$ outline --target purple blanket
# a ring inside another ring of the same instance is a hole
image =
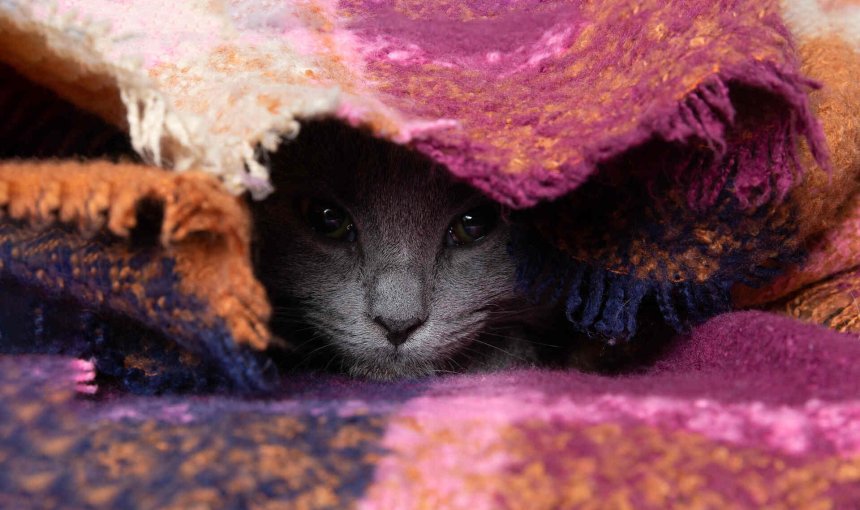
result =
[[[283,381],[285,393],[273,401],[218,397],[90,397],[92,370],[85,362],[50,358],[2,359],[0,415],[0,503],[3,507],[312,508],[625,508],[759,508],[771,505],[798,508],[855,508],[860,499],[860,408],[855,383],[860,379],[860,345],[854,337],[760,312],[738,312],[717,317],[675,342],[661,362],[636,374],[614,378],[579,373],[528,370],[488,375],[457,376],[384,384],[311,375]]]

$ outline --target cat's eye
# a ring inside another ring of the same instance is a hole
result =
[[[312,230],[331,239],[353,242],[356,238],[356,230],[351,217],[344,209],[330,202],[314,199],[306,198],[299,201],[299,211]]]
[[[449,226],[446,237],[446,244],[449,246],[460,246],[470,244],[475,242],[489,234],[496,225],[498,221],[498,210],[493,204],[487,204],[468,211],[458,216]]]

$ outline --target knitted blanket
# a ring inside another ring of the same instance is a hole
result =
[[[44,3],[7,0],[0,2],[0,348],[0,456],[9,467],[0,476],[0,501],[9,506],[285,507],[496,508],[723,506],[850,506],[858,500],[853,356],[860,324],[854,289],[860,284],[857,197],[860,151],[860,6],[851,1],[597,2],[196,2],[65,0]],[[535,300],[556,302],[574,330],[596,341],[666,344],[656,362],[626,377],[531,371],[377,384],[315,375],[281,378],[270,355],[269,303],[251,265],[252,220],[246,201],[271,194],[267,155],[298,134],[302,122],[327,116],[419,151],[494,199],[523,213],[527,227],[517,231],[509,249],[518,266],[519,290]],[[678,335],[652,339],[640,326],[646,311]],[[236,392],[269,394],[269,400],[241,399]],[[752,307],[790,315],[727,311]]]
[[[154,398],[116,394],[88,399],[74,396],[91,388],[92,364],[61,357],[0,358],[0,451],[5,469],[0,474],[0,504],[5,508],[461,508],[760,508],[780,505],[791,508],[854,508],[860,500],[860,408],[856,396],[860,350],[857,338],[760,312],[738,312],[717,317],[678,341],[659,364],[641,373],[618,379],[572,372],[528,371],[384,383],[309,376],[288,381],[276,399],[242,400],[222,396]]]

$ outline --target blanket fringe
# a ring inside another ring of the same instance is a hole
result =
[[[809,104],[808,90],[820,88],[820,84],[769,62],[761,61],[728,70],[705,81],[687,96],[671,114],[658,116],[650,126],[645,126],[652,134],[670,142],[689,144],[697,139],[709,149],[707,156],[678,169],[675,178],[688,186],[687,198],[689,206],[695,210],[706,210],[714,205],[730,177],[734,184],[734,194],[742,208],[755,208],[770,200],[782,201],[805,171],[798,150],[798,138],[805,138],[813,159],[823,170],[830,172],[831,164],[823,129],[815,117]],[[752,137],[726,131],[730,127],[736,127],[740,116],[732,96],[739,86],[765,92],[786,104],[776,112],[764,111],[754,120]]]
[[[514,230],[508,253],[516,260],[517,291],[536,303],[562,303],[566,317],[575,328],[589,335],[597,334],[610,343],[629,340],[637,333],[639,313],[644,300],[653,300],[663,321],[679,333],[714,316],[731,310],[731,289],[737,282],[759,287],[780,272],[779,265],[751,267],[745,274],[735,275],[719,274],[704,282],[685,281],[672,282],[668,274],[662,279],[637,278],[633,268],[626,274],[611,271],[571,258],[550,246],[532,230],[519,227]],[[803,256],[796,254],[785,254],[779,263],[798,263]]]

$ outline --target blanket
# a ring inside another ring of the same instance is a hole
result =
[[[196,2],[77,0],[34,2],[0,1],[0,341],[3,402],[0,456],[9,467],[0,479],[0,499],[12,506],[275,507],[383,507],[760,506],[848,506],[857,501],[852,355],[858,330],[857,191],[860,168],[860,7],[851,1],[593,2]],[[326,116],[422,153],[527,220],[510,243],[520,291],[536,301],[555,302],[575,333],[596,343],[661,346],[658,356],[636,372],[617,377],[537,370],[378,384],[317,375],[280,377],[269,328],[270,305],[251,264],[253,222],[247,200],[264,200],[272,191],[268,155],[297,135],[304,122]],[[643,326],[645,314],[677,333],[657,338]],[[789,316],[732,311],[753,307]]]
[[[5,468],[0,476],[0,504],[9,508],[483,508],[557,509],[562,508],[854,508],[860,499],[860,408],[856,396],[858,341],[853,337],[763,312],[735,312],[715,318],[674,343],[661,362],[641,373],[611,377],[567,371],[530,370],[386,383],[363,382],[331,376],[305,376],[291,379],[273,400],[242,400],[221,395],[144,397],[118,393],[80,398],[93,392],[93,363],[57,356],[3,358],[0,362],[0,454]]]

